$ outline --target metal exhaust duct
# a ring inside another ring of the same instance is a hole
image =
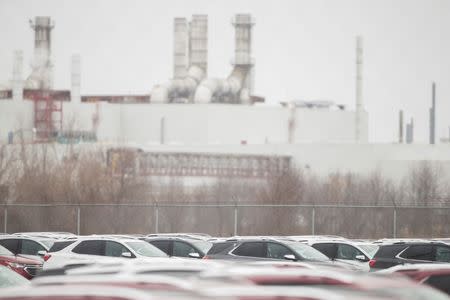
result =
[[[356,91],[355,126],[355,139],[357,143],[360,143],[362,138],[361,139],[362,127],[361,120],[362,116],[361,116],[364,109],[363,106],[363,98],[362,94],[363,84],[363,40],[362,36],[357,36],[356,39]]]
[[[13,100],[15,101],[19,101],[23,100],[23,77],[22,79],[23,73],[23,52],[19,50],[15,51],[14,52],[13,75],[12,86]]]
[[[162,85],[156,86],[151,93],[151,102],[156,103],[183,102],[192,102],[195,91],[200,82],[206,77],[207,69],[207,46],[208,22],[207,15],[193,15],[188,34],[188,31],[184,29],[184,22],[182,18],[175,19],[175,24],[174,28],[175,32],[174,45],[174,78],[167,83]],[[188,40],[189,59],[187,73],[183,77],[183,69],[187,60],[187,53],[183,52],[186,44],[186,40]]]
[[[252,41],[251,32],[254,23],[250,14],[239,14],[234,17],[232,23],[235,28],[235,50],[233,63],[234,67],[230,75],[225,79],[205,79],[196,90],[194,102],[199,103],[221,102],[236,103],[250,103],[250,96],[253,87],[252,70],[254,64],[251,57],[251,45]]]
[[[34,23],[30,20],[30,25],[35,33],[35,40],[34,57],[32,65],[32,72],[26,81],[26,87],[32,89],[51,89],[53,85],[53,66],[51,60],[51,31],[54,27],[54,25],[51,21],[50,17],[36,17]]]

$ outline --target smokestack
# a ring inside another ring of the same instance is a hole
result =
[[[12,86],[13,100],[16,101],[21,101],[23,98],[23,55],[22,51],[18,50],[17,49],[14,53],[13,74]]]
[[[51,31],[54,27],[54,25],[51,21],[50,17],[36,17],[34,23],[30,19],[30,26],[35,32],[35,41],[34,56],[31,75],[27,78],[26,87],[34,89],[51,89],[53,85],[53,72],[51,60]]]
[[[208,20],[207,15],[193,15],[192,20],[190,24],[189,41],[189,62],[190,66],[195,65],[203,69],[205,76],[207,75],[208,61]]]
[[[406,143],[408,144],[412,144],[414,140],[414,121],[412,117],[409,124],[408,122],[406,125]]]
[[[174,21],[174,63],[173,78],[177,79],[181,79],[186,77],[189,63],[188,51],[189,43],[189,33],[187,19],[185,18],[175,18]]]
[[[232,23],[235,28],[235,44],[234,65],[242,68],[246,72],[239,97],[240,103],[250,103],[250,96],[253,92],[254,80],[254,62],[252,56],[252,27],[254,26],[254,22],[250,14],[237,14],[233,19]]]
[[[81,59],[79,54],[76,54],[72,56],[71,65],[71,101],[74,103],[81,103],[81,97],[80,93],[81,87]]]
[[[403,110],[400,110],[399,113],[399,143],[402,144],[403,142],[403,135],[404,123],[403,114]]]
[[[363,99],[362,95],[363,81],[363,40],[362,36],[357,36],[356,39],[356,100],[355,123],[355,139],[357,143],[361,142],[361,138],[362,126],[361,121],[363,109]]]
[[[433,82],[432,85],[432,105],[430,109],[430,133],[429,140],[430,144],[435,144],[435,134],[436,114],[436,101],[435,97],[436,95],[436,91],[435,82]]]

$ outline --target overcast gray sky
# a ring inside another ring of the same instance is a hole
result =
[[[397,139],[397,109],[404,108],[407,118],[414,117],[416,125],[416,141],[426,143],[428,131],[428,110],[431,94],[431,81],[437,81],[438,124],[437,137],[448,136],[450,101],[450,0],[279,0],[275,1],[239,0],[106,0],[102,1],[58,0],[0,0],[0,82],[6,82],[11,78],[13,50],[23,49],[26,64],[25,75],[29,74],[33,48],[33,34],[27,20],[39,15],[52,17],[56,23],[52,38],[56,88],[70,88],[70,58],[73,53],[80,53],[82,60],[82,94],[136,93],[149,92],[155,84],[165,82],[172,74],[173,17],[198,14],[209,14],[209,74],[213,77],[226,77],[231,69],[230,62],[233,52],[233,29],[230,22],[234,13],[251,13],[256,21],[253,46],[256,64],[255,93],[265,97],[269,103],[294,99],[324,99],[342,103],[354,109],[355,71],[355,36],[361,34],[364,38],[364,102],[369,114],[370,140],[376,142],[391,142]]]

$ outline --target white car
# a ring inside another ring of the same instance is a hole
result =
[[[44,257],[44,269],[52,269],[63,268],[72,265],[89,264],[105,260],[118,259],[146,258],[159,257],[168,257],[164,252],[144,241],[133,239],[126,239],[110,237],[83,237],[59,251],[47,253]]]
[[[379,247],[378,245],[365,241],[357,241],[345,239],[312,239],[305,242],[309,245],[318,250],[333,260],[347,263],[355,266],[362,271],[370,271],[369,262],[372,259]]]

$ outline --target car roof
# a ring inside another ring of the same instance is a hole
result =
[[[49,296],[91,296],[122,297],[126,299],[134,299],[138,300],[151,299],[150,295],[147,293],[133,289],[128,288],[116,287],[111,286],[106,289],[102,286],[88,285],[60,286],[38,286],[32,285],[25,288],[23,286],[16,288],[8,288],[2,289],[2,293],[0,299],[5,297],[17,298],[24,297],[28,298]]]

